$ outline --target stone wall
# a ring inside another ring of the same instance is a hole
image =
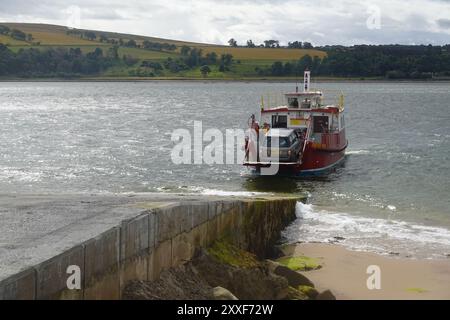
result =
[[[227,237],[242,248],[252,252],[261,257],[265,256],[275,242],[279,239],[281,230],[295,218],[295,210],[296,198],[270,198],[272,199],[191,201],[168,204],[145,210],[139,215],[123,221],[118,225],[92,239],[80,244],[65,252],[29,269],[21,272],[0,282],[0,299],[119,299],[122,291],[129,280],[153,280],[158,278],[162,270],[179,265],[191,259],[197,248],[207,246],[219,238]],[[70,276],[66,272],[70,265],[80,266],[82,288],[78,290],[67,290],[66,280]]]

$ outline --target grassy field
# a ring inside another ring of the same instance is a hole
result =
[[[26,46],[30,45],[25,41],[22,41],[14,39],[8,36],[0,34],[0,43],[11,46]]]
[[[67,34],[68,28],[63,26],[40,24],[14,23],[0,23],[0,25],[5,25],[12,29],[17,29],[33,36],[32,42],[14,40],[10,36],[0,35],[0,43],[7,44],[11,50],[17,51],[23,48],[35,47],[40,49],[60,47],[79,47],[84,52],[92,51],[99,46],[105,53],[112,45],[108,43],[99,41],[100,35],[103,35],[110,39],[134,40],[139,44],[146,40],[153,42],[175,44],[178,48],[173,52],[155,51],[139,48],[119,47],[119,56],[129,55],[140,60],[162,61],[170,57],[175,58],[179,56],[179,51],[183,45],[202,49],[203,53],[215,52],[219,55],[228,53],[233,55],[233,59],[236,61],[228,72],[220,72],[216,66],[211,66],[211,72],[208,78],[234,78],[257,77],[255,67],[268,67],[275,61],[295,61],[306,55],[324,57],[326,52],[313,49],[261,48],[232,47],[220,45],[190,42],[120,33],[101,31],[94,31],[97,37],[95,40],[87,40],[75,35]],[[125,67],[121,66],[107,71],[104,76],[119,77],[126,77],[134,67]],[[199,68],[175,74],[168,73],[166,77],[182,77],[197,78],[202,77]],[[89,30],[79,30],[84,32]]]
[[[43,24],[23,23],[4,23],[0,22],[1,25],[5,25],[12,29],[18,29],[24,32],[33,34],[34,39],[44,45],[88,45],[93,42],[102,43],[99,41],[92,41],[72,35],[66,35],[69,28],[64,26]],[[92,31],[96,33],[97,37],[104,35],[109,38],[113,39],[134,40],[138,42],[138,43],[147,40],[157,42],[174,44],[178,46],[187,45],[193,47],[210,46],[207,44],[197,43],[151,37],[136,35],[95,30],[79,29],[81,31]]]
[[[13,23],[0,23],[2,25],[8,26],[11,29],[17,29],[29,34],[29,33],[33,35],[33,42],[40,42],[41,45],[71,45],[75,46],[82,45],[89,45],[93,43],[88,40],[78,38],[66,34],[68,28],[60,26],[53,25],[37,24]]]
[[[255,60],[272,61],[272,62],[276,60],[281,61],[297,60],[308,53],[311,56],[318,56],[322,58],[326,55],[325,52],[317,50],[311,49],[298,49],[276,48],[254,48],[236,47],[214,46],[206,46],[202,48],[205,53],[210,52],[215,52],[218,54],[223,54],[227,53],[232,54],[235,59],[244,60]]]

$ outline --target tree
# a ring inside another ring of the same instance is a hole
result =
[[[80,48],[70,48],[69,51],[70,56],[75,57],[80,57],[82,56],[82,52]]]
[[[301,75],[307,69],[311,69],[313,64],[313,60],[310,55],[305,55],[298,61],[297,66],[297,71],[296,69],[297,74]]]
[[[182,46],[180,51],[181,55],[186,56],[188,55],[191,50],[192,49],[188,46],[184,45]]]
[[[188,69],[188,66],[180,59],[173,59],[170,57],[165,60],[164,62],[164,67],[170,71],[171,72],[177,73],[177,72]]]
[[[211,72],[211,70],[208,65],[203,65],[200,69],[202,76],[205,77]]]
[[[84,31],[84,37],[88,39],[89,40],[95,40],[96,38],[96,34],[94,32],[90,31],[86,31],[85,33]]]
[[[176,45],[167,43],[153,42],[146,40],[144,40],[142,44],[142,47],[146,49],[160,51],[164,50],[173,51],[177,49]]]
[[[288,44],[288,48],[301,49],[303,48],[303,45],[301,41],[296,41],[292,42],[289,42]]]
[[[265,40],[264,42],[264,46],[267,48],[279,48],[279,41],[277,40]]]
[[[248,41],[247,39],[247,47],[250,48],[255,48],[256,46],[250,38]]]
[[[230,66],[231,65],[233,60],[233,56],[230,54],[222,54],[221,57],[221,64],[222,64],[226,67]]]
[[[215,64],[217,61],[217,53],[215,52],[210,52],[206,54],[205,58],[205,62],[208,64]]]
[[[97,60],[102,57],[103,57],[103,53],[102,49],[98,48],[97,48],[92,52],[90,52],[86,54],[86,57],[91,60]]]
[[[228,42],[228,44],[232,47],[237,47],[237,41],[233,38],[231,38]]]
[[[303,44],[303,48],[306,49],[312,49],[313,47],[313,45],[309,42],[304,42]]]
[[[25,41],[27,36],[25,33],[17,29],[12,29],[10,35],[13,39]]]
[[[118,51],[119,47],[116,45],[114,45],[108,49],[108,57],[112,58],[113,59],[118,59],[119,57]]]
[[[127,42],[126,42],[125,46],[128,47],[136,48],[137,46],[137,44],[135,40],[131,39]]]
[[[271,74],[275,76],[282,76],[283,74],[283,63],[279,61],[277,61],[273,63],[271,67]]]
[[[131,66],[137,63],[138,61],[138,59],[130,55],[123,55],[123,58],[122,56],[123,61],[127,66]]]
[[[184,57],[183,59],[185,64],[190,67],[195,67],[199,65],[202,59],[202,49],[192,48],[189,53],[189,55]]]
[[[10,28],[6,26],[2,25],[0,25],[0,34],[2,34],[6,35],[10,32]]]
[[[284,64],[283,71],[283,75],[292,75],[294,72],[294,66],[291,62],[287,62]]]

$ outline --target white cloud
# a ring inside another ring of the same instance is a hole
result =
[[[312,42],[319,45],[329,44],[382,43],[428,43],[441,44],[450,42],[450,29],[447,22],[450,15],[450,2],[441,0],[380,0],[372,1],[344,0],[340,1],[318,0],[313,1],[299,0],[279,0],[273,1],[263,0],[231,1],[207,0],[154,0],[150,1],[138,0],[133,1],[111,0],[73,0],[70,4],[79,6],[81,10],[81,27],[92,29],[130,33],[169,38],[175,37],[184,40],[226,44],[228,39],[232,37],[242,44],[249,38],[258,43],[270,38],[279,40],[283,43],[295,40]],[[60,24],[66,24],[67,17],[64,12],[69,5],[67,2],[52,0],[31,1],[19,0],[0,0],[0,21],[36,22]],[[376,6],[380,9],[381,29],[371,29],[366,26],[368,6]]]

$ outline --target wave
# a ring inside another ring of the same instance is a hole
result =
[[[211,189],[205,189],[201,191],[201,194],[206,195],[228,196],[232,196],[247,197],[259,196],[270,195],[270,193],[258,192],[238,191],[230,191]]]
[[[261,192],[239,191],[232,191],[217,189],[213,189],[201,187],[193,186],[180,186],[176,187],[165,186],[161,187],[154,188],[158,192],[178,192],[198,194],[210,196],[225,196],[246,197],[263,196],[267,195],[271,195],[273,193]]]
[[[366,150],[363,149],[359,150],[350,150],[346,151],[346,155],[367,155],[372,154],[370,155],[382,154],[383,156],[398,157],[408,160],[409,159],[416,160],[420,160],[422,157],[418,155],[405,152],[394,152],[382,150]],[[431,140],[431,142],[435,141],[436,140]]]
[[[392,211],[396,211],[397,210],[396,206],[389,204],[384,203],[383,201],[369,195],[360,195],[356,193],[339,193],[335,191],[334,190],[331,194],[331,200],[336,200],[355,201],[365,203],[369,206],[371,207],[375,207]]]
[[[370,154],[370,151],[368,150],[348,150],[347,152],[346,150],[346,155],[357,155],[364,154],[362,155]]]
[[[450,252],[450,230],[444,228],[414,224],[402,221],[385,219],[355,216],[345,213],[335,212],[312,205],[298,202],[296,208],[297,221],[285,230],[283,235],[288,243],[303,242],[314,242],[339,243],[353,250],[368,251],[385,254],[392,254],[410,257],[431,258],[446,258]]]

